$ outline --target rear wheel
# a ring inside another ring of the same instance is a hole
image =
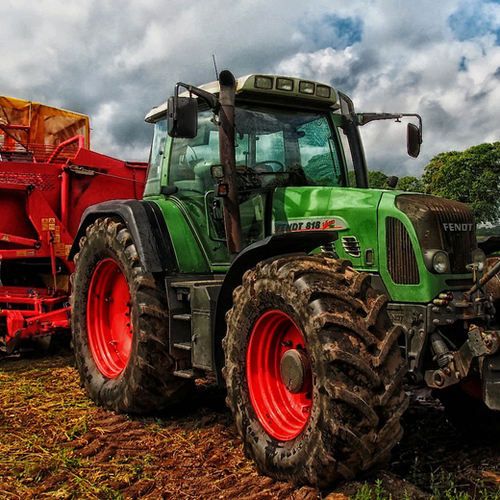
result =
[[[275,478],[323,486],[341,478],[349,478],[387,459],[392,448],[402,436],[400,417],[408,405],[402,384],[405,372],[398,345],[399,329],[392,326],[385,311],[386,299],[375,292],[369,285],[369,275],[357,273],[347,262],[320,256],[292,256],[265,262],[245,274],[242,285],[235,291],[233,299],[234,306],[227,315],[228,331],[224,343],[226,365],[223,371],[226,380],[228,393],[227,401],[233,413],[247,453],[257,464],[260,471]]]
[[[89,396],[98,404],[119,412],[143,413],[159,409],[177,400],[185,387],[185,381],[174,376],[175,361],[169,354],[168,315],[165,292],[152,274],[144,271],[131,236],[124,224],[110,218],[98,220],[87,229],[86,235],[80,242],[80,251],[75,258],[75,269],[71,299],[72,313],[71,323],[76,362],[82,382]]]

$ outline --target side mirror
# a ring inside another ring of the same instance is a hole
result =
[[[171,97],[168,102],[168,134],[170,137],[185,138],[195,138],[197,134],[198,120],[197,99],[190,97]]]
[[[408,123],[407,130],[407,149],[408,155],[414,158],[418,158],[420,151],[420,146],[422,142],[421,131],[419,127],[412,123]]]

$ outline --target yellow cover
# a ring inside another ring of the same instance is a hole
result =
[[[52,107],[37,103],[4,96],[0,96],[0,145],[13,140],[24,145],[31,144],[50,145],[54,146],[77,135],[82,135],[85,139],[85,147],[90,148],[90,135],[89,118],[85,115]],[[27,127],[24,129],[14,128],[8,126],[18,126]]]

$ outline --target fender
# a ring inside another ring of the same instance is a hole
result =
[[[171,273],[177,273],[179,269],[166,223],[158,206],[153,202],[133,200],[112,200],[90,206],[83,212],[80,224],[70,252],[68,258],[71,262],[79,249],[79,241],[85,235],[87,227],[92,224],[100,217],[118,216],[125,224],[130,232],[145,271],[159,273],[167,270]]]
[[[222,340],[226,334],[225,314],[232,306],[232,293],[242,282],[243,274],[249,269],[253,268],[260,262],[270,258],[295,253],[308,253],[321,246],[328,245],[338,239],[338,233],[331,231],[304,231],[302,232],[292,232],[273,235],[250,245],[240,252],[227,272],[218,295],[213,333],[214,366],[219,384],[224,383],[221,371],[224,364],[224,353],[222,347]]]

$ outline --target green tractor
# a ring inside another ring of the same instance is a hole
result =
[[[356,114],[351,99],[327,85],[289,77],[254,75],[236,79],[229,71],[222,71],[217,82],[200,87],[179,83],[168,102],[150,111],[145,120],[155,125],[144,200],[111,201],[92,206],[84,213],[72,253],[76,266],[72,281],[72,332],[77,364],[85,390],[96,403],[117,412],[146,413],[180,402],[193,386],[194,379],[213,373],[227,392],[227,398],[246,451],[262,472],[275,478],[322,486],[342,478],[350,478],[386,460],[403,433],[399,420],[409,404],[403,388],[404,379],[445,392],[458,384],[465,396],[478,398],[485,408],[500,409],[498,334],[488,326],[495,310],[482,288],[489,275],[481,279],[485,256],[477,246],[471,210],[460,203],[391,190],[369,190],[366,164],[358,128],[373,120],[415,117],[419,124],[408,123],[408,154],[417,156],[423,139],[419,115],[387,114]]]

